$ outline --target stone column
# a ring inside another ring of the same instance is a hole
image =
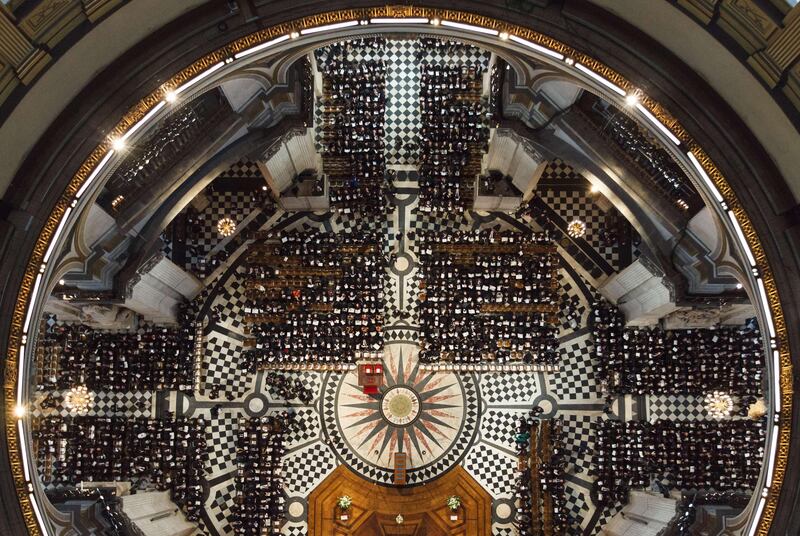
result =
[[[754,54],[747,62],[764,77],[771,87],[775,87],[779,82],[784,72],[792,66],[800,57],[800,6],[796,6],[786,17],[784,28],[771,36],[765,49]]]
[[[17,27],[12,20],[11,15],[6,8],[1,8],[0,13],[0,58],[2,62],[12,66],[18,78],[25,84],[29,84],[50,60],[49,54],[33,45],[29,40]]]
[[[120,5],[123,0],[82,0],[83,9],[88,19],[93,23]]]

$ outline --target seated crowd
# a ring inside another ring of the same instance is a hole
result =
[[[237,463],[236,484],[237,493],[232,510],[232,525],[236,536],[263,536],[280,534],[285,514],[284,485],[282,467],[282,458],[285,452],[284,444],[285,436],[296,424],[294,413],[283,412],[277,415],[240,421],[238,432],[236,458]]]
[[[503,96],[502,89],[505,82],[506,71],[509,67],[507,62],[500,57],[497,57],[495,62],[491,67],[490,78],[489,113],[491,114],[493,126],[502,118],[502,106]]]
[[[736,328],[663,330],[659,328],[624,328],[624,316],[615,308],[606,303],[597,303],[592,312],[593,333],[597,359],[596,370],[611,394],[666,394],[703,396],[714,391],[721,391],[732,395],[752,396],[760,393],[764,367],[762,340],[758,330],[747,330]]]
[[[474,66],[455,66],[423,64],[421,70],[420,102],[422,125],[420,133],[420,207],[424,210],[463,210],[472,206],[474,198],[474,182],[481,170],[481,157],[488,149],[488,118],[487,105],[482,96],[482,77],[484,68]]]
[[[419,252],[421,350],[420,357],[423,361],[449,361],[471,363],[491,361],[553,364],[556,360],[556,335],[557,288],[555,250],[546,235],[491,231],[444,234],[433,232],[417,232]]]
[[[382,347],[383,299],[386,260],[383,251],[383,235],[379,233],[342,234],[316,232],[310,233],[285,234],[278,238],[269,233],[263,235],[261,242],[251,246],[248,261],[247,295],[249,303],[244,312],[255,346],[246,352],[248,371],[268,366],[295,363],[329,364],[354,362],[360,354],[380,351]]]
[[[514,185],[512,176],[504,174],[497,170],[488,170],[487,173],[478,177],[478,195],[483,196],[508,197],[522,197],[522,192]]]
[[[668,152],[655,141],[648,132],[633,119],[614,106],[586,91],[576,103],[575,110],[601,128],[603,135],[631,157],[662,195],[671,200],[679,207],[688,210],[692,215],[703,206],[703,201],[686,175]]]
[[[33,438],[41,476],[45,485],[74,487],[84,482],[132,481],[134,490],[145,489],[171,490],[172,500],[182,508],[190,521],[197,521],[202,507],[203,460],[206,452],[205,423],[203,419],[163,418],[155,419],[112,417],[76,416],[72,417],[45,417],[34,422]]]
[[[39,390],[63,390],[78,385],[84,385],[92,391],[114,391],[121,392],[155,390],[178,390],[187,392],[192,390],[194,379],[194,347],[195,327],[193,317],[185,308],[180,314],[178,328],[145,324],[137,331],[112,331],[96,330],[80,324],[56,324],[45,336],[37,349],[37,386]]]
[[[619,502],[626,503],[630,489],[648,487],[653,478],[670,488],[685,490],[752,490],[756,484],[761,470],[766,430],[763,423],[746,420],[716,421],[683,421],[660,420],[654,422],[598,420],[595,425],[596,432],[593,465],[589,472],[597,477],[595,484],[596,504],[606,506]]]
[[[566,508],[565,481],[564,437],[561,419],[539,421],[536,417],[544,411],[537,406],[531,413],[519,418],[514,439],[517,448],[518,464],[518,475],[516,479],[516,497],[518,505],[515,521],[519,536],[531,536],[537,534],[565,534],[570,520]]]
[[[284,374],[270,371],[265,375],[265,383],[271,392],[284,401],[299,400],[306,404],[310,403],[314,395],[313,391],[304,385],[302,381],[298,378],[292,378]]]
[[[331,206],[347,210],[356,208],[361,213],[377,215],[386,211],[384,138],[386,67],[376,53],[386,44],[383,38],[362,38],[335,43],[318,49],[315,54],[319,69],[323,76],[323,95],[319,102],[323,164],[323,171],[329,178]],[[362,61],[354,60],[355,54],[375,58]]]

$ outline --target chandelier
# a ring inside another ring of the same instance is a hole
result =
[[[84,415],[88,413],[90,405],[94,402],[94,395],[89,392],[86,386],[80,385],[71,388],[64,396],[64,407],[71,413],[79,415]]]
[[[720,420],[730,417],[734,407],[734,403],[732,398],[729,394],[719,391],[715,391],[708,394],[705,399],[706,409],[710,416],[715,419]]]
[[[570,222],[567,226],[567,231],[568,235],[574,238],[579,238],[583,237],[586,233],[586,225],[582,220],[576,219]]]
[[[223,217],[218,221],[217,225],[217,229],[219,234],[224,237],[228,237],[234,234],[236,227],[236,223],[232,219],[227,217]]]

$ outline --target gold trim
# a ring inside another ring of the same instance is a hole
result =
[[[203,71],[243,50],[291,32],[326,24],[377,17],[420,17],[437,18],[504,31],[558,52],[582,64],[628,92],[636,87],[619,73],[588,55],[546,35],[518,25],[476,14],[415,6],[388,6],[343,10],[318,14],[267,28],[236,40],[201,58],[173,76],[156,91],[147,96],[129,110],[110,133],[111,138],[121,136],[163,98],[166,92],[181,85]],[[749,217],[717,166],[673,116],[657,102],[648,96],[642,96],[640,102],[679,139],[692,151],[735,215],[751,248],[766,289],[780,350],[780,374],[781,396],[780,432],[772,483],[757,534],[766,536],[774,518],[788,460],[791,431],[792,396],[792,366],[788,346],[787,333],[778,291],[764,251]],[[105,141],[94,150],[75,174],[49,216],[35,244],[22,279],[12,317],[5,368],[6,436],[12,472],[22,513],[30,534],[41,535],[33,512],[24,478],[15,417],[13,413],[16,398],[18,355],[27,303],[48,244],[67,207],[80,187],[109,148],[109,142]]]

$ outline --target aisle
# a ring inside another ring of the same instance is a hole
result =
[[[416,59],[419,47],[418,40],[389,40],[384,50],[384,60],[386,67],[386,98],[385,131],[386,146],[385,153],[388,164],[416,164],[417,156],[416,145],[421,126],[420,101],[420,72],[419,63]]]
[[[386,304],[386,328],[388,332],[385,338],[387,342],[393,340],[392,331],[418,330],[418,318],[417,257],[413,249],[413,244],[408,235],[409,230],[415,229],[416,208],[418,200],[418,177],[415,166],[389,166],[388,174],[392,181],[394,194],[390,198],[390,206],[394,208],[389,219],[387,241],[390,259],[389,268],[389,285],[385,296]],[[417,340],[415,335],[412,339],[405,338],[404,340]]]

